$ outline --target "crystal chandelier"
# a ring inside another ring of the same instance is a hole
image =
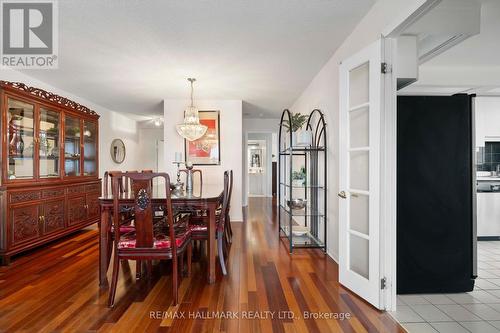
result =
[[[183,123],[176,126],[177,133],[189,141],[193,141],[198,139],[202,137],[206,132],[208,127],[204,125],[200,124],[198,110],[194,105],[193,100],[193,83],[197,80],[194,78],[187,78],[191,85],[191,105],[185,110],[184,121]]]

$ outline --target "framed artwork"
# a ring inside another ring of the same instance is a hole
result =
[[[190,162],[194,165],[220,165],[220,111],[199,111],[199,115],[200,123],[208,127],[207,131],[203,137],[194,141],[189,141],[185,140],[185,152],[186,162]]]

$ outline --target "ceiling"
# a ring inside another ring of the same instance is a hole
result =
[[[416,94],[449,95],[457,93],[476,93],[480,95],[495,95],[500,96],[500,14],[500,0],[481,0],[481,18],[479,34],[472,36],[420,66],[419,71],[419,80],[401,91],[404,94]]]
[[[282,109],[290,106],[367,12],[375,0],[173,0],[166,1],[110,0],[66,0],[59,2],[59,69],[25,71],[29,75],[113,110],[149,116],[162,113],[162,99],[189,98],[188,77],[196,77],[195,98],[214,99],[243,99],[244,117],[277,117]]]

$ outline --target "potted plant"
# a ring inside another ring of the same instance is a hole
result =
[[[303,187],[306,179],[306,175],[305,168],[306,167],[302,166],[299,171],[293,171],[292,174],[292,186],[297,187]]]
[[[293,113],[290,120],[284,120],[283,125],[287,130],[288,132],[292,131],[292,144],[291,142],[292,147],[297,146],[310,146],[312,141],[312,132],[306,129],[302,129],[308,118],[308,115],[304,115],[300,113]]]

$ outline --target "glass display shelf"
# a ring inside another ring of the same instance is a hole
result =
[[[316,237],[307,232],[307,233],[299,235],[292,235],[292,241],[294,246],[299,247],[303,247],[320,248],[324,247],[324,242],[323,242]],[[287,238],[290,236],[289,231],[289,227],[284,225],[281,229]]]
[[[288,188],[299,189],[324,189],[324,186],[322,185],[305,185],[301,186],[293,185],[292,183],[292,185],[284,183],[280,183],[280,185]]]
[[[287,207],[280,205],[280,207],[284,213],[294,216],[301,216],[306,217],[304,216],[313,217],[323,217],[325,216],[324,212],[322,212],[310,209],[295,210],[291,210]]]
[[[282,150],[280,150],[280,155],[289,155],[290,153],[297,152],[318,152],[325,151],[325,147],[321,146],[317,146],[319,147],[288,147]]]
[[[327,154],[326,125],[323,113],[317,109],[312,110],[308,115],[299,113],[292,114],[287,108],[282,114],[278,139],[278,201],[279,205],[278,212],[278,220],[281,239],[287,238],[289,252],[292,253],[294,248],[321,248],[326,252],[327,236],[326,228],[327,214],[327,165],[328,161]],[[295,121],[293,136],[290,132],[290,125]],[[290,202],[294,202],[292,210]]]

